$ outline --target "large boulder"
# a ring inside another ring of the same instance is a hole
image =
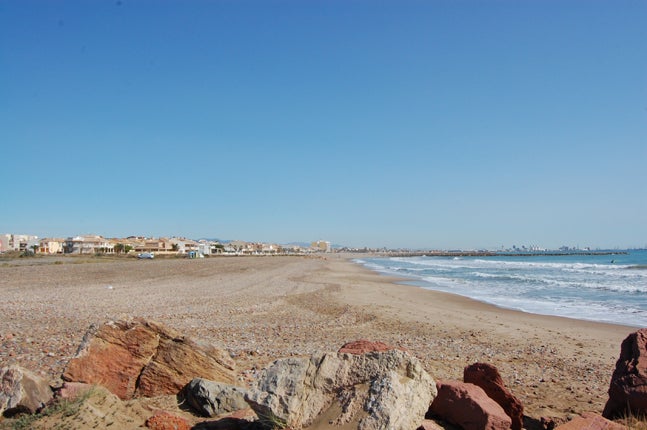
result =
[[[647,329],[642,329],[631,334],[622,342],[620,356],[616,363],[616,367],[613,373],[608,393],[609,397],[603,412],[603,417],[611,419],[628,415],[647,415]]]
[[[568,422],[555,427],[555,430],[627,430],[626,426],[610,421],[595,413],[587,412],[575,418]]]
[[[27,413],[32,414],[41,410],[53,397],[53,392],[48,382],[29,371],[19,366],[9,366],[0,369],[0,414],[7,416],[12,416],[21,413]]]
[[[464,368],[464,375],[463,379],[465,383],[471,383],[482,388],[488,396],[498,403],[512,420],[511,426],[512,430],[521,430],[523,427],[523,405],[520,400],[515,397],[505,385],[496,367],[486,363],[475,363]]]
[[[456,381],[443,380],[437,382],[438,393],[428,410],[434,415],[465,430],[508,430],[511,426],[511,420],[499,404],[489,397],[483,389],[473,384]]]
[[[195,378],[184,388],[184,398],[191,408],[200,414],[207,417],[212,417],[226,413],[250,408],[244,397],[247,391],[243,388],[227,384],[224,384],[200,378]]]
[[[416,358],[403,351],[392,350],[384,352],[371,352],[360,355],[337,353],[317,353],[308,358],[291,358],[279,360],[263,371],[246,398],[261,420],[298,428],[324,423],[366,430],[411,430],[420,426],[431,402],[436,394],[435,383]]]
[[[68,364],[62,376],[64,381],[96,384],[104,386],[123,400],[141,396],[148,397],[169,394],[176,394],[195,377],[202,377],[219,382],[232,383],[235,379],[233,361],[225,351],[181,335],[176,331],[154,322],[141,319],[134,319],[125,321],[111,321],[99,327],[93,326],[88,330],[76,355]]]

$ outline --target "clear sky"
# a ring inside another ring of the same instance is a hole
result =
[[[79,234],[209,237],[283,243],[323,239],[349,246],[432,248],[475,248],[519,245],[616,247],[647,245],[647,1],[609,0],[425,0],[373,1],[366,0],[60,1],[0,0],[0,232],[62,237]]]

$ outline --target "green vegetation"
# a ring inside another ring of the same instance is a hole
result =
[[[614,421],[624,426],[628,429],[635,430],[647,430],[647,416],[637,416],[632,413],[630,413],[625,416]]]
[[[35,422],[42,418],[55,415],[59,415],[63,418],[67,417],[71,417],[77,414],[85,401],[92,396],[95,391],[94,386],[75,399],[70,400],[66,399],[56,401],[43,409],[43,410],[36,414],[26,414],[22,415],[13,421],[11,429],[14,430],[28,430],[34,428]]]
[[[265,427],[271,430],[289,430],[290,428],[285,421],[280,418],[276,416],[270,412],[269,415],[259,415],[259,421],[263,427]]]

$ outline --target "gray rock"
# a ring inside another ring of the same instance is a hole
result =
[[[298,428],[322,423],[347,426],[361,430],[412,430],[419,427],[436,393],[435,382],[416,358],[399,349],[383,352],[371,352],[360,355],[340,353],[320,353],[307,358],[291,358],[277,361],[263,371],[246,398],[261,420],[267,420]]]
[[[195,411],[204,416],[209,417],[213,417],[221,414],[249,408],[249,406],[245,400],[246,390],[243,388],[199,378],[194,378],[185,388],[184,393],[186,401]]]
[[[11,366],[0,369],[0,413],[6,416],[10,416],[19,413],[28,413],[32,414],[41,410],[53,397],[53,393],[48,383],[43,379],[25,369],[18,366]]]

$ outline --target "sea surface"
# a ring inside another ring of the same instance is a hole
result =
[[[562,316],[578,319],[621,324],[638,327],[647,327],[647,250],[627,250],[627,254],[593,255],[457,257],[440,257],[430,256],[357,259],[358,263],[381,273],[410,279],[407,283],[428,289],[457,294],[501,307],[539,314]]]

